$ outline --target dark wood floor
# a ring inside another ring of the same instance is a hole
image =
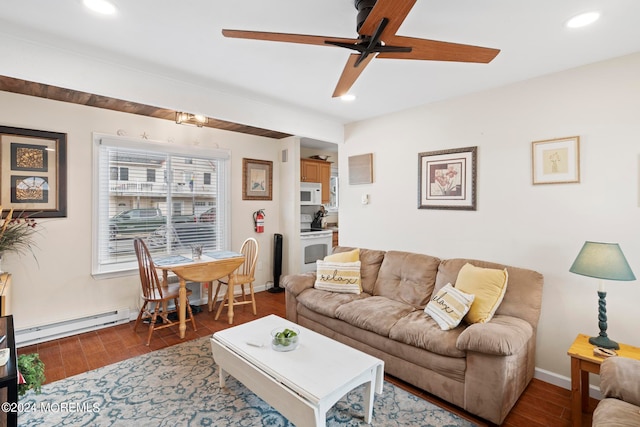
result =
[[[45,364],[45,372],[48,383],[136,356],[183,342],[177,335],[177,328],[169,328],[154,332],[150,346],[145,345],[147,333],[146,325],[139,326],[137,331],[133,331],[133,322],[130,323],[21,348],[17,351],[21,354],[37,352]],[[535,379],[530,384],[502,425],[508,427],[568,426],[571,424],[570,391]],[[188,323],[185,340],[208,336],[217,331],[228,327],[225,310],[218,321],[203,305],[203,311],[195,316],[198,331],[194,332]],[[272,313],[284,317],[285,313],[284,294],[273,294],[266,292],[256,294],[258,318]],[[485,421],[477,418],[423,391],[386,375],[387,380],[424,399],[446,408],[482,426],[490,425]],[[255,319],[249,306],[243,306],[235,310],[234,325]],[[586,414],[583,418],[583,426],[591,426],[591,417]],[[597,402],[593,400],[591,411]]]

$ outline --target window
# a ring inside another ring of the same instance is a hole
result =
[[[211,173],[205,172],[203,176],[203,184],[206,185],[210,185],[211,183]]]
[[[129,169],[126,167],[120,167],[119,169],[120,173],[119,178],[120,180],[125,181],[129,180]]]
[[[176,253],[190,253],[190,245],[195,243],[204,244],[204,250],[229,250],[228,197],[230,158],[227,150],[206,150],[113,136],[95,135],[94,140],[94,219],[94,243],[92,261],[92,271],[94,275],[109,275],[137,269],[137,263],[133,247],[133,238],[142,237],[153,255],[158,257]],[[156,182],[156,174],[164,177],[164,182]],[[205,187],[203,178],[207,173],[210,181]],[[172,169],[173,165],[180,165],[179,169]]]

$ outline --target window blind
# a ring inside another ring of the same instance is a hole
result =
[[[137,237],[144,239],[153,256],[162,256],[178,253],[190,253],[192,245],[202,245],[204,250],[229,250],[228,192],[229,180],[229,153],[225,150],[205,150],[137,140],[111,137],[94,136],[94,217],[93,234],[94,238],[93,275],[113,273],[138,269],[132,240]]]

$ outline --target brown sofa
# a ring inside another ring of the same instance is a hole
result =
[[[535,271],[476,260],[460,259],[442,260],[432,256],[406,252],[360,249],[361,271],[363,294],[332,293],[314,288],[315,274],[311,273],[285,276],[282,281],[286,291],[286,315],[289,320],[384,360],[386,373],[412,384],[488,421],[501,424],[534,375],[536,332],[541,307],[543,276]],[[483,268],[508,268],[508,281],[506,293],[492,321],[460,326],[444,332],[423,310],[433,294],[448,283],[455,284],[459,269],[468,262]],[[336,247],[334,253],[347,251],[354,248]]]
[[[600,388],[604,398],[599,402],[593,415],[593,426],[602,427],[623,427],[640,426],[640,360],[621,357],[611,357],[602,362],[600,372]]]

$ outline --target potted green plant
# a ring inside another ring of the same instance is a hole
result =
[[[45,365],[39,357],[39,353],[31,353],[29,354],[23,354],[18,356],[18,366],[19,374],[24,378],[24,383],[19,381],[18,388],[18,392],[20,396],[24,395],[28,390],[33,389],[36,394],[40,394],[42,385],[46,379],[44,373]]]

